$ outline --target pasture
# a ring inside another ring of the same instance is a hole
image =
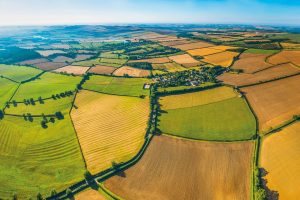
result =
[[[84,164],[75,132],[69,117],[62,120],[58,120],[54,123],[48,123],[48,128],[44,129],[40,124],[41,118],[34,118],[32,122],[26,121],[21,117],[6,116],[0,123],[0,189],[0,197],[6,199],[11,199],[14,193],[18,194],[18,199],[28,199],[36,196],[39,191],[44,196],[49,195],[52,190],[60,191],[83,179],[83,174],[85,170]]]
[[[77,109],[72,110],[71,114],[74,124],[87,165],[88,170],[92,173],[97,173],[111,167],[113,163],[119,163],[127,161],[137,154],[144,141],[149,113],[149,100],[133,97],[110,95],[87,91],[83,90],[78,93],[75,102]]]
[[[241,90],[245,95],[258,118],[259,130],[263,132],[267,131],[291,119],[295,115],[300,114],[300,90],[299,86],[300,82],[300,75],[279,80],[257,85],[243,88]]]
[[[87,80],[83,86],[84,89],[86,89],[104,93],[111,94],[130,96],[150,95],[149,94],[149,90],[142,89],[145,83],[150,83],[151,81],[150,79],[142,78],[135,78],[113,77],[96,75],[92,75],[89,80]]]
[[[0,84],[1,88],[0,93],[0,110],[1,110],[5,107],[6,103],[6,101],[7,103],[17,88],[18,86],[18,84],[14,82],[7,79],[3,78],[0,77]]]
[[[263,141],[262,146],[260,157],[260,163],[261,167],[267,171],[267,175],[264,177],[267,181],[267,185],[269,189],[279,192],[279,199],[295,199],[299,198],[300,194],[299,188],[300,182],[299,175],[300,177],[300,145],[299,147],[300,139],[300,123],[298,122],[284,128],[278,132],[266,137]]]
[[[146,62],[154,64],[159,64],[171,62],[170,61],[168,57],[162,57],[160,58],[151,58],[147,59],[135,60],[130,60],[129,63],[140,62]]]
[[[251,168],[253,149],[253,142],[224,143],[191,141],[164,136],[155,136],[140,161],[132,167],[124,171],[122,175],[117,175],[105,181],[104,185],[111,191],[122,198],[130,200],[141,199],[147,200],[160,199],[170,199],[174,200],[191,199],[243,199],[250,200],[251,176]]]
[[[41,73],[42,71],[38,69],[31,67],[22,66],[12,65],[6,65],[0,64],[0,76],[2,76],[13,80],[17,82],[19,82],[27,80]]]
[[[270,57],[269,56],[268,62],[274,64],[279,64],[288,62],[292,62],[294,64],[298,66],[300,66],[300,51],[286,51],[284,50]]]
[[[214,89],[180,95],[163,96],[160,102],[162,111],[159,120],[158,127],[162,133],[179,136],[187,138],[207,140],[223,140],[227,141],[249,139],[255,134],[256,126],[255,119],[251,112],[251,111],[246,102],[243,98],[237,97],[237,94],[230,88],[223,87]]]
[[[204,59],[201,61],[212,64],[216,66],[229,67],[233,62],[235,58],[236,57],[240,54],[236,52],[235,52],[226,51],[222,52],[211,55],[204,56]]]
[[[54,72],[63,73],[78,75],[82,75],[86,73],[89,69],[89,67],[75,66],[67,66],[54,70]]]
[[[269,68],[262,71],[257,72],[253,74],[239,73],[241,74],[225,73],[218,77],[218,80],[220,80],[227,84],[231,85],[240,86],[248,85],[252,84],[259,83],[284,77],[293,75],[298,74],[300,74],[300,68],[295,66],[294,65],[290,63],[285,63],[287,64],[282,64],[275,66]]]
[[[125,66],[121,67],[117,69],[113,72],[113,75],[118,76],[122,76],[139,77],[146,77],[151,75],[150,70],[147,70],[135,68],[128,66]]]
[[[40,97],[45,98],[49,98],[53,95],[59,94],[63,92],[70,91],[74,91],[77,87],[77,83],[78,85],[82,77],[76,77],[68,75],[63,75],[55,73],[46,72],[36,80],[22,84],[17,91],[13,98],[13,100],[17,101],[18,102],[23,102],[24,99],[28,99],[32,98],[36,100]]]
[[[194,59],[194,58],[187,54],[181,54],[183,55],[179,55],[171,56],[168,58],[175,62],[179,64],[184,66],[185,67],[193,67],[197,66],[201,64],[201,62]]]

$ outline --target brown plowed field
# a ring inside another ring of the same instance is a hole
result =
[[[183,44],[172,46],[175,48],[176,48],[180,49],[184,51],[192,49],[202,48],[206,47],[213,46],[215,45],[205,42],[195,42],[193,43]]]
[[[86,72],[89,68],[90,67],[74,66],[67,66],[54,70],[56,72],[62,72],[70,74],[81,75],[85,74]]]
[[[109,95],[83,90],[76,95],[75,105],[79,108],[75,109],[72,109],[71,115],[79,140],[85,160],[87,165],[87,169],[93,174],[112,167],[112,162],[118,163],[127,161],[137,154],[144,142],[149,112],[149,100],[133,97]]]
[[[150,75],[150,71],[149,70],[139,69],[127,66],[122,66],[124,67],[119,68],[113,72],[113,75],[117,76],[121,76],[128,75],[132,77],[146,77]]]
[[[116,69],[115,67],[106,66],[98,65],[97,66],[90,68],[89,72],[97,74],[111,75]]]
[[[40,69],[45,70],[54,70],[62,67],[67,65],[66,63],[62,63],[48,62],[43,62],[45,63],[40,63],[34,64],[32,65]]]
[[[141,199],[145,200],[164,199],[176,200],[191,199],[198,199],[202,200],[215,199],[229,200],[236,199],[250,199],[251,169],[253,146],[253,142],[226,143],[204,142],[191,141],[165,136],[154,136],[154,137],[142,158],[137,164],[122,173],[107,180],[105,185],[110,191],[127,200],[132,200]]]
[[[194,67],[198,65],[203,64],[201,62],[194,59],[194,58],[187,54],[181,54],[183,55],[170,56],[169,59],[173,60],[175,62],[184,66],[185,67]]]
[[[299,199],[300,195],[299,184],[300,186],[300,155],[300,123],[298,122],[287,127],[276,133],[269,136],[263,140],[260,160],[261,162],[261,166],[268,172],[265,178],[268,180],[267,187],[272,190],[279,192],[279,199]]]
[[[239,73],[241,74],[225,73],[218,77],[218,80],[220,80],[227,84],[238,86],[248,85],[256,83],[263,82],[276,79],[279,78],[297,74],[300,73],[300,68],[297,67],[292,64],[288,63],[287,64],[283,64],[266,69],[253,74]]]
[[[159,58],[153,58],[149,59],[135,60],[130,60],[129,63],[140,62],[146,62],[154,64],[159,64],[163,63],[172,62],[167,58],[169,57],[163,57]]]
[[[268,131],[271,127],[275,127],[281,124],[290,119],[295,115],[300,113],[300,75],[292,77],[253,86],[240,89],[245,93],[245,94],[251,106],[256,114],[258,118],[260,131]]]
[[[261,70],[269,67],[273,65],[270,64],[265,62],[265,59],[270,55],[266,54],[259,54],[247,53],[243,53],[239,58],[233,65],[232,68],[235,69],[242,69],[244,73],[253,73],[259,70]]]
[[[291,62],[296,65],[299,66],[300,66],[300,51],[282,51],[272,56],[268,59],[268,62],[274,64],[278,64],[282,63]]]

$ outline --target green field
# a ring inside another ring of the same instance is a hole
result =
[[[75,76],[70,76],[47,72],[47,73],[43,74],[40,78],[30,82],[22,84],[18,90],[12,100],[16,100],[18,102],[23,102],[24,99],[28,99],[32,98],[36,100],[40,97],[44,98],[48,98],[52,96],[54,94],[58,94],[62,92],[69,91],[74,91],[76,88],[81,79],[81,77]]]
[[[30,79],[31,78],[41,73],[42,71],[38,69],[30,67],[22,66],[10,65],[6,65],[0,64],[0,76],[3,76],[13,80],[19,82]]]
[[[143,89],[144,83],[148,83],[152,81],[151,80],[144,78],[134,78],[114,77],[94,75],[90,77],[90,78],[83,86],[84,89],[101,92],[103,93],[119,95],[134,96],[147,95],[149,94],[149,90],[147,90]]]
[[[189,138],[198,139],[227,141],[249,139],[255,134],[256,128],[255,119],[250,110],[246,102],[243,98],[236,97],[204,105],[182,108],[173,109],[162,111],[159,121],[159,129],[164,133]]]
[[[18,86],[18,84],[14,82],[4,78],[0,78],[0,87],[1,85],[0,94],[0,110],[3,109],[7,101],[9,101],[9,100],[17,88]]]
[[[6,199],[12,199],[12,194],[17,193],[19,199],[29,199],[30,196],[35,199],[38,192],[42,193],[44,197],[49,195],[52,189],[60,191],[77,182],[83,178],[83,174],[85,170],[84,164],[77,139],[70,118],[66,117],[62,120],[56,120],[54,124],[49,123],[48,128],[43,129],[40,124],[41,118],[34,118],[33,122],[26,121],[21,117],[16,117],[6,116],[0,123],[0,197]]]
[[[248,49],[244,52],[246,53],[261,54],[274,54],[280,51],[278,50],[271,50],[257,49]]]
[[[43,100],[43,103],[38,102],[40,101],[35,102],[35,105],[26,105],[23,103],[18,103],[16,107],[11,104],[10,107],[5,109],[5,113],[8,114],[21,115],[29,113],[32,115],[41,115],[43,114],[48,115],[52,115],[59,111],[66,115],[68,114],[72,106],[72,102],[74,98],[74,95],[71,96],[62,98],[54,100],[53,98],[49,99]]]
[[[73,65],[85,66],[102,65],[114,67],[119,67],[127,61],[126,59],[120,59],[104,58],[96,58],[98,59],[94,59],[82,61],[73,63]]]
[[[120,54],[120,52],[105,52],[103,53],[102,54],[101,52],[100,57],[104,58],[108,58],[119,59],[117,58],[123,59],[127,59],[127,56],[125,55]]]
[[[201,84],[198,86],[178,86],[172,87],[162,88],[160,87],[156,90],[159,92],[170,92],[175,91],[186,90],[193,89],[204,88],[206,87],[215,85],[215,83],[207,82],[202,84]]]

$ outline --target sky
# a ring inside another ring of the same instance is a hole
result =
[[[116,23],[120,24],[129,23],[168,23],[219,24],[250,24],[273,25],[300,25],[300,0],[0,0],[0,26],[15,25],[56,25],[79,24],[105,24]]]

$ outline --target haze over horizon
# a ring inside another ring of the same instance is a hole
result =
[[[40,0],[0,0],[0,26],[19,25],[58,25],[81,24],[100,24],[123,23],[198,23],[243,24],[287,25],[300,25],[300,17],[299,13],[300,7],[300,1],[294,1],[274,0],[181,0],[167,0],[163,1],[155,0],[150,1],[144,0],[110,0],[109,2],[104,0],[54,0],[50,1]]]

